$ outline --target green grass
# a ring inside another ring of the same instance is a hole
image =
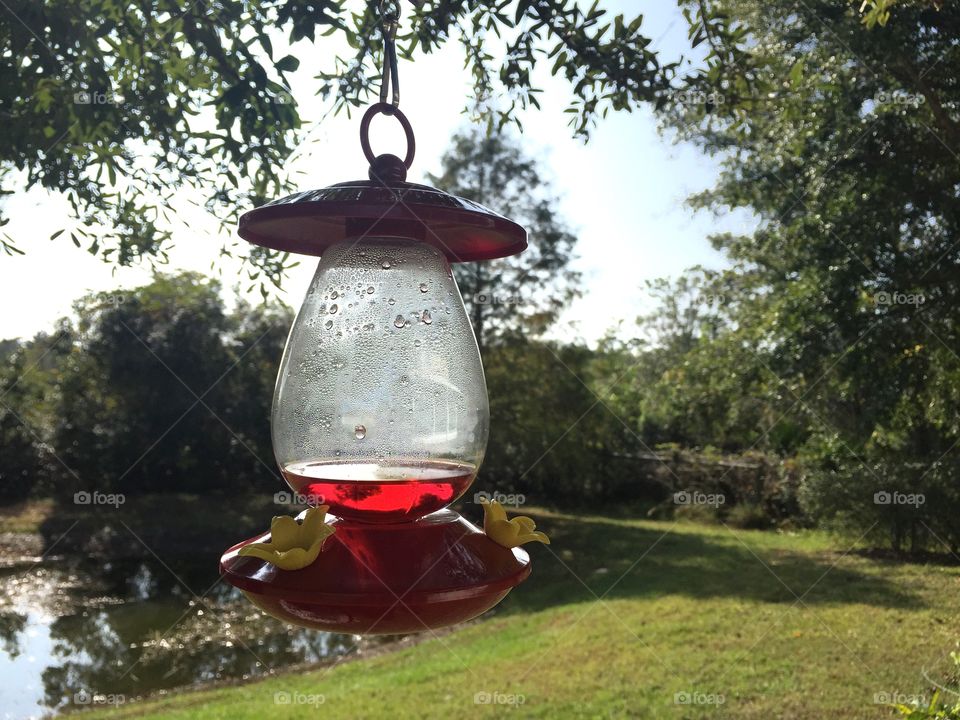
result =
[[[487,619],[397,651],[245,684],[183,693],[104,711],[106,717],[195,718],[424,718],[499,717],[510,711],[517,717],[758,718],[891,718],[890,709],[873,703],[876,693],[922,693],[927,687],[920,670],[937,673],[960,635],[960,567],[886,562],[846,553],[843,544],[819,533],[784,534],[734,530],[725,527],[536,513],[539,526],[551,533],[552,546],[533,545],[534,574]],[[724,695],[723,705],[675,704],[675,692]],[[474,703],[476,693],[524,696],[522,707]],[[276,704],[277,693],[301,694],[299,700],[323,697],[323,705]]]
[[[7,506],[0,506],[0,533],[6,533],[29,534],[38,533],[42,524],[50,515],[54,505],[53,500],[30,500]]]

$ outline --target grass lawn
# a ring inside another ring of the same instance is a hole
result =
[[[42,524],[50,515],[54,507],[53,500],[31,500],[8,506],[0,507],[0,533],[11,533],[26,534],[39,532]]]
[[[183,693],[103,711],[106,717],[194,718],[391,718],[525,717],[750,718],[892,718],[892,710],[874,702],[878,693],[930,694],[920,670],[941,677],[960,634],[960,567],[887,562],[846,552],[842,544],[820,533],[780,534],[694,524],[628,520],[531,512],[553,540],[552,546],[531,545],[535,568],[530,579],[484,620],[397,651],[243,685]]]

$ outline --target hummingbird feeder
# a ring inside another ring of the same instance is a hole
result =
[[[478,204],[431,187],[405,182],[416,151],[412,127],[398,106],[394,12],[384,22],[385,57],[381,101],[367,109],[360,126],[362,151],[370,165],[368,180],[347,182],[278,199],[241,216],[238,235],[256,245],[321,258],[287,341],[274,394],[271,424],[275,458],[287,484],[311,506],[298,517],[275,517],[269,531],[232,546],[220,559],[221,574],[267,614],[300,626],[354,634],[405,633],[430,630],[474,618],[494,606],[530,574],[530,556],[518,545],[533,540],[549,542],[528,517],[508,518],[498,503],[484,500],[484,526],[481,530],[447,507],[469,489],[482,462],[488,437],[489,409],[478,347],[450,263],[496,259],[520,253],[527,245],[524,227]],[[371,119],[380,113],[398,119],[407,137],[406,157],[372,154],[368,137]],[[392,83],[392,102],[387,102],[387,87]]]

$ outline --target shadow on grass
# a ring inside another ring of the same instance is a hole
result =
[[[933,551],[916,551],[912,552],[900,551],[884,548],[856,549],[852,554],[878,562],[892,565],[897,564],[904,564],[924,566],[930,565],[948,567],[960,566],[960,556],[948,551],[937,552]]]
[[[701,599],[727,597],[761,602],[793,604],[799,595],[805,604],[862,603],[883,607],[906,608],[923,606],[922,601],[891,579],[836,565],[837,557],[779,549],[751,547],[751,534],[736,531],[748,548],[732,533],[712,528],[691,532],[688,524],[679,532],[667,531],[671,526],[664,522],[661,528],[637,527],[595,518],[574,519],[568,516],[553,516],[538,521],[538,526],[550,532],[551,546],[527,545],[534,560],[533,573],[521,592],[513,593],[507,599],[506,611],[538,610],[561,604],[593,600],[595,595],[608,599],[677,595]]]

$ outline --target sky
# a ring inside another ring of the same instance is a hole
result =
[[[719,165],[691,145],[679,144],[658,132],[656,120],[648,108],[613,114],[600,121],[587,144],[573,138],[564,110],[572,94],[567,82],[550,76],[546,62],[534,75],[535,84],[542,88],[542,109],[522,113],[522,143],[528,153],[539,160],[560,199],[558,212],[578,237],[574,267],[583,273],[583,295],[566,309],[551,334],[560,340],[594,342],[619,324],[622,335],[630,335],[635,317],[653,309],[644,282],[659,277],[673,277],[692,265],[720,268],[725,262],[706,240],[711,233],[727,229],[742,231],[751,221],[744,214],[716,218],[710,213],[695,213],[684,204],[688,195],[713,185]],[[0,338],[30,337],[71,312],[71,302],[87,292],[131,288],[149,281],[152,271],[146,266],[117,269],[73,246],[66,234],[51,242],[49,236],[69,224],[69,207],[63,197],[35,188],[4,199],[5,214],[12,219],[6,229],[26,255],[0,257]],[[419,55],[414,62],[400,61],[401,107],[414,126],[418,150],[408,181],[423,182],[425,173],[437,171],[449,137],[467,121],[462,112],[469,96],[470,79],[455,41],[435,55]],[[309,137],[291,169],[301,173],[299,183],[303,190],[366,177],[366,165],[358,141],[359,114],[331,116],[316,124],[327,108],[314,96],[311,62],[300,49],[301,65],[292,83]],[[217,235],[218,221],[192,206],[183,193],[176,196],[182,210],[173,229],[174,247],[167,270],[188,269],[209,272],[216,261],[229,296],[240,266],[216,259],[224,237]],[[657,0],[610,1],[601,4],[614,12],[644,13],[644,30],[667,59],[689,54],[685,23],[675,4]],[[300,304],[316,264],[315,258],[306,258],[290,274],[279,297],[296,308]],[[370,131],[374,151],[402,154],[402,134],[389,118],[376,118]],[[277,58],[284,51],[275,41]]]

